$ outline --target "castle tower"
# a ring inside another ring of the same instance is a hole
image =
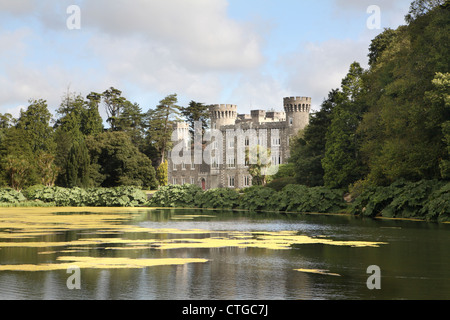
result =
[[[293,134],[295,134],[299,131],[302,130],[309,124],[311,107],[311,97],[288,97],[284,99],[284,108],[286,115],[286,122],[288,127]]]
[[[218,105],[214,105],[210,107],[211,125],[213,129],[219,129],[224,126],[234,125],[238,117],[237,110],[237,106],[228,104],[222,104]]]

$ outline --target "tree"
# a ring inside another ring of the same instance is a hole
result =
[[[323,159],[321,160],[324,171],[324,185],[331,188],[345,188],[363,176],[364,172],[364,168],[359,154],[360,144],[358,140],[357,129],[365,111],[365,106],[360,97],[364,95],[363,76],[364,71],[356,61],[350,67],[349,72],[346,77],[342,80],[341,91],[337,98],[338,104],[333,108],[331,121],[326,134],[326,150]]]
[[[66,179],[68,187],[77,187],[86,188],[90,186],[90,161],[89,152],[87,148],[83,137],[74,141],[70,150],[67,161],[66,168]]]
[[[445,153],[445,147],[442,126],[448,115],[444,111],[442,102],[429,100],[427,92],[440,96],[433,82],[437,72],[445,73],[450,71],[448,56],[448,33],[450,33],[450,16],[447,9],[436,7],[408,24],[397,29],[396,41],[391,42],[378,59],[376,64],[366,73],[364,82],[367,89],[364,95],[369,107],[358,130],[362,137],[361,150],[363,159],[370,169],[366,180],[375,185],[388,185],[399,179],[414,181],[425,179],[438,179],[443,175],[440,165]]]
[[[30,179],[30,176],[33,175],[34,163],[30,163],[29,159],[22,155],[17,156],[15,155],[9,155],[5,158],[3,166],[6,172],[9,181],[9,185],[15,190],[20,191],[26,187],[33,184],[33,180]]]
[[[291,145],[291,156],[288,162],[293,164],[296,179],[299,184],[312,187],[325,185],[323,180],[324,172],[322,165],[322,160],[325,156],[326,144],[326,134],[328,129],[331,124],[332,116],[332,112],[338,102],[340,93],[338,89],[330,91],[327,99],[323,102],[319,111],[311,115],[310,122],[301,135],[294,140]]]
[[[120,116],[117,120],[116,126],[116,130],[125,132],[131,137],[133,144],[137,146],[141,150],[145,150],[144,132],[145,130],[144,115],[140,106],[136,103],[132,103],[126,99],[122,106],[122,112]]]
[[[55,156],[51,154],[44,152],[40,152],[37,157],[37,168],[39,171],[41,178],[41,184],[45,186],[52,187],[54,186],[60,169],[56,166],[55,161]]]
[[[419,17],[420,17],[426,14],[430,11],[439,6],[444,6],[444,4],[449,1],[443,0],[416,0],[412,2],[412,3],[409,11],[405,18],[406,22],[409,24],[411,23]]]
[[[87,109],[83,116],[82,121],[81,131],[85,136],[94,135],[100,134],[103,130],[103,121],[100,115],[99,110],[99,105],[101,101],[101,94],[96,93],[92,91],[87,97],[88,100],[87,105]]]
[[[188,107],[181,107],[181,113],[186,120],[189,124],[191,134],[194,135],[195,122],[202,122],[202,136],[203,136],[208,126],[208,122],[210,117],[209,110],[209,106],[199,102],[191,101]]]
[[[151,161],[148,157],[139,151],[137,147],[132,144],[131,139],[125,132],[113,132],[109,131],[95,136],[90,136],[86,138],[86,142],[91,158],[91,177],[93,184],[105,187],[126,186],[136,186],[146,188],[153,190],[157,188],[158,183],[156,179],[156,174]]]
[[[378,59],[383,53],[391,44],[395,40],[397,33],[396,31],[389,28],[387,28],[373,39],[369,48],[369,55],[368,53],[369,61],[369,66],[373,67],[376,63]]]
[[[271,172],[272,167],[271,158],[271,150],[258,145],[247,148],[245,154],[245,160],[248,165],[248,169],[249,173],[252,177],[252,184],[257,185],[264,186],[271,181],[275,172]]]
[[[450,94],[450,73],[442,73],[438,72],[432,82],[433,84],[433,89],[425,93],[425,100],[430,104],[430,108],[427,109],[427,116],[424,118],[429,120],[428,126],[432,127],[440,125],[442,129],[442,139],[443,144],[442,149],[443,153],[440,162],[441,177],[445,179],[450,179],[450,119]],[[441,133],[437,131],[438,137]]]
[[[120,117],[123,110],[123,106],[127,100],[122,96],[122,91],[121,91],[112,87],[105,91],[102,95],[105,107],[108,117],[107,121],[110,125],[112,131],[117,131],[117,123]]]
[[[157,168],[156,173],[159,184],[159,186],[167,186],[168,184],[168,161],[166,160]]]
[[[172,129],[175,122],[180,114],[180,108],[177,104],[178,100],[176,94],[172,94],[161,100],[156,109],[150,110],[146,113],[147,125],[147,138],[150,143],[154,145],[160,157],[157,165],[159,166],[166,158],[166,154],[170,149],[172,145],[171,136],[172,138]]]
[[[52,116],[48,109],[46,100],[39,99],[41,100],[29,100],[30,105],[29,105],[26,111],[21,110],[19,118],[16,127],[23,132],[26,139],[30,145],[33,152],[42,151],[53,152],[54,148],[53,136],[53,129],[50,125],[50,121]]]

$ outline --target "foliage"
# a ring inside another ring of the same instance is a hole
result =
[[[300,136],[295,139],[291,145],[291,157],[289,162],[293,164],[295,172],[296,183],[313,187],[324,185],[323,175],[324,177],[324,171],[321,162],[325,155],[326,147],[326,134],[331,122],[332,111],[335,107],[338,101],[339,94],[339,90],[332,90],[329,94],[328,98],[322,103],[320,111],[311,115],[309,124]]]
[[[433,180],[423,180],[416,182],[408,182],[404,180],[400,180],[387,187],[374,186],[369,188],[356,198],[350,211],[354,214],[362,214],[369,217],[375,217],[380,216],[394,218],[418,218],[432,221],[449,219],[450,209],[448,202],[450,189],[450,184]]]
[[[249,173],[252,177],[252,181],[253,185],[260,185],[264,186],[273,179],[273,169],[271,159],[271,149],[258,145],[249,147],[249,148],[245,150],[245,160],[248,165],[248,169]]]
[[[296,184],[296,180],[295,177],[294,177],[290,176],[292,177],[287,177],[275,179],[266,185],[267,187],[272,189],[276,191],[281,191],[285,186],[293,184]]]
[[[446,2],[446,0],[414,0],[411,5],[410,8],[409,12],[405,17],[405,19],[407,23],[411,23],[416,19],[424,15],[428,12],[437,7],[438,6],[443,6]]]
[[[27,200],[26,199],[25,196],[20,192],[11,188],[4,188],[0,189],[0,203],[3,203],[16,204]]]
[[[437,189],[431,194],[421,210],[421,214],[425,216],[427,220],[432,221],[446,222],[450,221],[450,183],[445,183],[447,184],[443,184],[441,188]]]
[[[146,193],[139,188],[131,186],[118,186],[120,187],[108,188],[92,188],[86,189],[87,196],[86,203],[88,206],[107,207],[135,207],[144,205],[147,201],[147,197]]]
[[[177,121],[180,114],[180,106],[177,105],[178,99],[176,94],[172,94],[161,100],[158,106],[154,109],[149,110],[145,116],[148,129],[146,133],[148,142],[154,145],[160,156],[158,163],[158,165],[164,161],[166,156],[166,152],[170,150],[172,146],[172,140],[171,142],[173,124]]]
[[[138,150],[133,144],[130,137],[125,132],[105,132],[94,137],[88,137],[86,143],[90,152],[91,162],[94,166],[91,172],[91,178],[99,186],[107,187],[128,186],[137,186],[152,190],[156,189],[158,184],[155,171],[149,158]]]
[[[53,203],[57,206],[81,207],[85,206],[96,207],[133,207],[143,205],[147,200],[146,194],[138,188],[134,187],[99,188],[90,188],[86,189],[76,188],[46,187],[40,187],[39,186],[28,189],[26,193],[28,200],[37,200],[46,203]]]
[[[80,139],[79,141],[75,140],[73,144],[68,156],[67,162],[66,173],[66,179],[68,187],[80,187],[87,188],[90,184],[90,159],[89,152],[85,143],[84,139]]]
[[[314,187],[310,188],[300,185],[287,185],[274,200],[274,201],[278,203],[278,211],[310,213],[339,213],[345,206],[343,199],[343,191],[335,189],[330,189],[323,187]]]
[[[158,191],[154,194],[150,201],[147,205],[151,206],[162,207],[196,207],[196,199],[198,194],[202,193],[202,189],[195,185],[168,185],[160,187]]]
[[[443,139],[442,124],[449,119],[449,107],[445,108],[444,97],[446,89],[442,76],[449,72],[448,47],[448,35],[450,31],[450,16],[447,9],[435,7],[406,26],[401,26],[396,30],[395,41],[391,41],[371,69],[366,73],[364,83],[367,88],[363,96],[368,108],[358,129],[358,133],[362,138],[360,146],[361,156],[368,167],[367,179],[376,185],[389,185],[402,178],[412,181],[439,179],[441,175],[440,160],[445,156],[445,146]],[[414,1],[418,3],[427,1]]]
[[[214,189],[208,190],[204,192],[198,193],[195,198],[196,207],[202,208],[217,209],[235,209],[239,207],[240,203],[240,195],[238,191],[231,189],[220,188],[218,189]]]
[[[326,134],[326,148],[324,156],[322,160],[322,166],[324,170],[324,185],[330,188],[346,188],[350,184],[362,177],[364,169],[359,154],[359,144],[357,130],[364,111],[364,105],[361,101],[361,97],[364,92],[363,79],[363,70],[359,64],[355,62],[351,65],[347,76],[342,80],[341,91],[338,95],[337,104],[333,109],[331,122]]]
[[[160,186],[167,186],[168,184],[168,162],[166,159],[164,162],[160,164],[156,171],[157,179]]]
[[[251,211],[268,211],[273,210],[271,201],[276,194],[275,190],[271,188],[260,186],[254,186],[244,190],[244,194],[240,200],[240,208]]]
[[[205,131],[208,126],[208,121],[210,116],[209,113],[209,106],[199,102],[191,101],[187,107],[180,107],[181,114],[186,120],[190,127],[190,131],[193,136],[194,134],[195,122],[201,122],[202,131],[201,134],[204,135]]]

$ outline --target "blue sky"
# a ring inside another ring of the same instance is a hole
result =
[[[281,109],[284,96],[312,96],[314,110],[318,108],[331,89],[337,88],[352,62],[357,61],[366,67],[368,48],[371,40],[385,28],[395,28],[404,23],[403,18],[408,11],[410,0],[322,0],[318,1],[268,0],[83,0],[0,0],[0,113],[10,112],[17,117],[20,109],[26,107],[29,99],[46,99],[52,112],[57,109],[62,97],[67,90],[85,96],[91,91],[102,92],[112,86],[121,90],[128,100],[139,103],[144,111],[155,107],[167,94],[178,93],[180,105],[185,105],[191,100],[212,104],[219,103],[237,104],[240,112],[246,113],[253,109]],[[70,15],[65,10],[72,4],[79,5],[81,22],[79,30],[68,30],[66,22]],[[380,7],[381,29],[370,30],[366,23],[370,15],[366,10],[372,4]]]

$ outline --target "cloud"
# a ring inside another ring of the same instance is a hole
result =
[[[4,84],[0,96],[0,106],[23,105],[30,98],[43,98],[48,100],[50,105],[57,106],[70,84],[70,90],[86,95],[91,91],[101,92],[112,86],[122,90],[128,99],[127,93],[132,92],[144,97],[143,91],[160,94],[159,100],[169,93],[178,92],[179,96],[207,103],[215,103],[223,90],[222,75],[235,75],[247,70],[255,70],[263,64],[264,60],[261,47],[262,40],[252,25],[235,21],[227,16],[227,0],[136,0],[132,1],[116,0],[77,1],[81,11],[81,30],[71,31],[66,28],[66,8],[75,1],[63,0],[56,2],[48,0],[28,1],[1,3],[0,8],[13,19],[20,19],[21,23],[28,26],[29,33],[18,37],[13,32],[9,35],[0,29],[0,40],[7,39],[11,49],[5,53],[1,48],[0,55],[9,54],[8,60],[0,60],[0,83]],[[156,101],[145,102],[151,107]]]
[[[137,36],[143,41],[164,49],[171,59],[184,66],[195,71],[216,70],[233,70],[258,67],[263,61],[257,33],[238,23],[228,18],[227,13],[228,2],[224,0],[155,0],[151,1],[135,0],[131,6],[128,1],[122,0],[111,1],[101,0],[87,2],[82,8],[84,23],[83,27],[97,29],[103,34],[115,37],[122,37]]]
[[[331,90],[340,87],[342,80],[348,72],[350,65],[355,61],[359,62],[361,66],[366,67],[367,55],[367,49],[362,49],[368,47],[366,41],[362,40],[355,41],[351,40],[341,40],[333,39],[320,43],[313,43],[311,42],[304,44],[303,48],[287,56],[280,62],[286,70],[288,75],[285,86],[295,92],[304,92],[306,96],[311,96],[313,101],[313,109],[318,110],[321,104]]]

